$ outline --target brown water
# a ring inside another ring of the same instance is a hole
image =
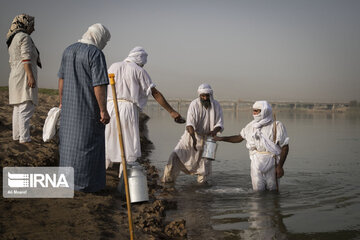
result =
[[[196,183],[195,177],[180,175],[175,186],[177,190],[175,196],[178,202],[178,210],[169,212],[167,219],[185,218],[189,239],[331,239],[360,239],[360,156],[360,114],[330,113],[287,113],[279,112],[276,118],[285,124],[290,138],[290,152],[284,168],[285,174],[280,183],[280,194],[263,194],[255,193],[251,190],[250,175],[250,162],[247,149],[244,144],[219,143],[217,158],[213,165],[212,185],[206,186],[201,186]],[[159,111],[155,108],[144,111],[152,118],[148,121],[149,135],[155,146],[151,157],[153,164],[163,171],[169,155],[179,139],[184,130],[184,125],[176,125],[164,111]],[[224,135],[238,134],[242,128],[251,120],[251,112],[241,112],[237,115],[230,111],[224,112],[225,124]]]

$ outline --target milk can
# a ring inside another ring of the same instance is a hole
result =
[[[148,201],[149,199],[148,192],[147,179],[145,174],[141,165],[133,165],[128,171],[128,177],[129,189],[131,201],[131,203],[141,202]]]
[[[215,160],[216,156],[217,144],[213,139],[212,137],[207,137],[206,141],[204,142],[204,146],[203,150],[202,157],[207,159],[210,160]]]
[[[148,192],[147,179],[142,167],[142,166],[136,162],[134,163],[128,163],[127,166],[128,183],[129,187],[129,191],[131,202],[132,203],[148,201],[149,199]],[[126,200],[125,189],[123,175],[122,173],[118,187],[118,190],[122,199],[122,200]]]

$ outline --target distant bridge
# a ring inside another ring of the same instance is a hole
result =
[[[346,111],[349,107],[349,103],[325,103],[303,102],[270,102],[274,110],[291,110],[324,111],[328,111],[341,112]],[[251,110],[254,101],[244,101],[218,100],[224,111],[229,110],[236,111]],[[182,99],[170,99],[167,100],[172,107],[178,111],[187,110],[188,107],[192,100]],[[156,107],[160,109],[162,107],[153,99],[149,99],[148,103],[148,107]]]

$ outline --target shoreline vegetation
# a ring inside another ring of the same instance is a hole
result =
[[[0,205],[0,239],[129,239],[129,233],[126,201],[122,201],[120,195],[117,191],[119,163],[106,171],[106,188],[98,193],[91,193],[75,192],[74,198],[23,198],[1,198]],[[42,139],[42,129],[49,110],[58,105],[58,95],[57,90],[49,89],[39,89],[39,103],[30,122],[32,142],[28,146],[12,140],[12,108],[8,103],[8,94],[7,87],[0,87],[0,187],[2,192],[3,173],[2,168],[6,167],[23,166],[35,167],[48,166],[58,166],[59,161],[58,142],[58,136],[45,144]],[[134,229],[134,235],[136,239],[186,239],[187,233],[184,219],[178,219],[165,221],[166,211],[171,209],[176,210],[177,204],[173,199],[174,188],[165,188],[160,184],[158,171],[151,163],[149,156],[153,147],[152,143],[147,137],[147,128],[146,123],[150,117],[141,113],[140,120],[140,127],[142,155],[139,161],[146,171],[149,191],[149,202],[132,204],[132,210]]]

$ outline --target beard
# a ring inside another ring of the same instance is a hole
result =
[[[206,109],[210,107],[211,105],[210,99],[206,100],[200,99],[202,106],[204,106]]]

